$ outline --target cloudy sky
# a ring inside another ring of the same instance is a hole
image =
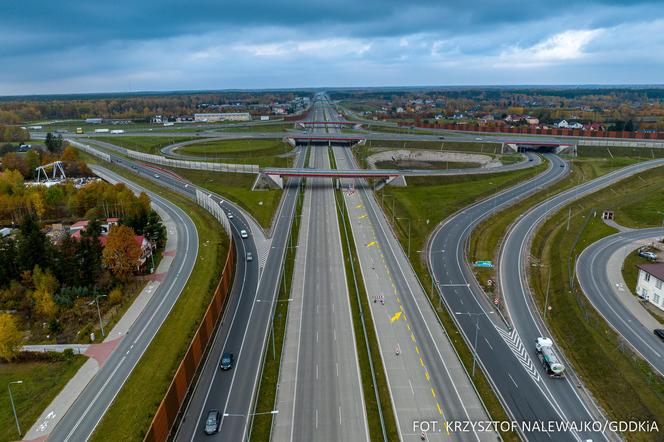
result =
[[[0,95],[55,93],[252,88],[428,85],[543,84],[664,84],[664,3],[660,1],[598,0],[594,1],[414,0],[295,0],[291,1],[223,0],[103,1],[1,0],[0,11]]]

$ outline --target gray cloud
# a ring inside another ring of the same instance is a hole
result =
[[[403,84],[496,83],[655,82],[662,65],[664,15],[659,1],[569,1],[561,8],[559,1],[519,2],[477,0],[455,1],[426,0],[402,1],[391,0],[281,1],[181,1],[139,2],[123,0],[98,3],[78,0],[63,2],[10,0],[0,3],[0,27],[4,33],[0,47],[0,64],[13,68],[0,70],[0,94],[118,90],[197,89],[201,88]]]

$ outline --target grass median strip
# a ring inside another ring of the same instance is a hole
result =
[[[411,264],[424,287],[431,287],[431,278],[426,262],[425,248],[427,239],[435,227],[446,218],[465,207],[490,195],[533,177],[546,169],[546,163],[534,167],[516,171],[499,173],[488,175],[472,175],[412,178],[408,180],[408,188],[384,188],[376,193],[376,197],[381,203],[388,219],[392,223],[403,249],[408,250],[408,218],[411,225]],[[470,373],[473,363],[473,353],[458,332],[449,312],[445,309],[436,293],[429,291],[427,296],[466,369]],[[492,419],[499,420],[508,420],[507,415],[482,371],[477,371],[473,381]],[[515,433],[500,433],[505,440],[519,440]]]
[[[218,282],[226,258],[228,247],[228,239],[218,222],[207,212],[192,201],[181,195],[156,185],[121,168],[107,163],[97,163],[148,189],[157,193],[182,208],[191,218],[196,226],[199,237],[198,258],[188,282],[173,308],[92,435],[90,441],[106,441],[111,440],[138,441],[142,440],[182,358],[203,316]]]
[[[291,229],[290,237],[287,244],[292,244],[287,246],[282,279],[272,320],[272,325],[263,365],[258,395],[251,430],[251,441],[269,441],[274,416],[270,412],[275,409],[277,388],[287,320],[295,262],[296,250],[293,244],[297,244],[300,226],[300,217],[302,210],[304,190],[304,186],[301,186],[298,192],[295,214],[292,222],[296,223]]]
[[[368,422],[371,441],[388,440],[399,440],[399,437],[384,369],[372,317],[370,313],[365,314],[370,308],[362,277],[355,272],[360,268],[350,224],[345,208],[342,190],[336,190],[335,194],[338,216],[342,238],[343,249],[350,303],[352,313],[355,338]]]
[[[161,154],[160,149],[171,144],[198,139],[195,137],[175,137],[157,136],[153,137],[149,136],[94,136],[91,139],[105,142],[128,149],[140,152],[157,155]]]
[[[611,420],[626,420],[657,421],[660,428],[664,425],[664,379],[656,374],[646,362],[632,352],[622,339],[593,308],[578,286],[573,271],[577,255],[589,245],[599,239],[616,232],[601,221],[598,211],[605,209],[615,210],[618,219],[625,209],[640,203],[649,208],[653,200],[661,197],[661,184],[664,179],[664,166],[628,178],[563,207],[538,229],[533,240],[531,254],[551,272],[548,304],[551,308],[545,317],[548,326],[554,338],[577,373]],[[549,274],[545,271],[531,272],[529,276],[534,298],[541,312],[544,304],[545,293]],[[631,433],[624,436],[631,440],[662,440],[659,434]],[[559,222],[561,217],[566,217],[570,214],[569,230],[566,223]],[[648,219],[650,215],[643,213],[643,219]],[[605,379],[614,379],[609,384]]]
[[[497,262],[499,247],[509,226],[523,213],[529,208],[541,202],[562,191],[572,187],[638,161],[630,158],[579,158],[572,160],[570,174],[548,188],[542,189],[536,193],[504,209],[480,223],[471,233],[468,250],[468,258],[470,262],[482,260],[491,260]],[[473,267],[474,273],[485,291],[492,295],[496,285],[488,282],[496,280],[496,268],[483,268]]]

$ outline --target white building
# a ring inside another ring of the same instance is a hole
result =
[[[660,309],[664,310],[664,290],[663,286],[664,282],[664,263],[654,263],[650,264],[643,264],[637,265],[639,272],[636,290],[636,294],[643,299],[648,301]]]
[[[582,123],[576,122],[569,122],[565,120],[561,120],[560,122],[555,125],[559,128],[574,129],[582,129],[583,127]]]
[[[208,122],[231,121],[251,121],[251,115],[247,112],[235,112],[233,113],[198,113],[194,114],[194,121],[199,122]]]

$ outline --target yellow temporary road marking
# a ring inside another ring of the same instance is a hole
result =
[[[437,408],[440,415],[442,416],[443,412],[442,414],[442,409],[439,403],[437,403]]]
[[[363,205],[361,204],[359,204],[355,207],[358,209],[363,208]]]
[[[411,331],[410,325],[408,323],[406,324],[407,326],[408,331]]]
[[[361,219],[367,218],[367,216],[369,215],[365,214],[363,215],[362,215],[358,218]]]
[[[415,339],[414,334],[411,333],[411,339],[414,343],[415,341]]]
[[[436,395],[434,388],[431,388],[431,393],[433,398],[434,397],[435,399]]]
[[[378,243],[375,241],[373,241],[369,243],[368,242],[367,247],[375,246]]]
[[[419,355],[420,351],[418,346],[417,346],[415,346],[416,353],[418,353]]]
[[[430,376],[428,372],[429,371],[425,371],[425,376],[427,381],[430,381]]]
[[[402,313],[401,311],[398,311],[390,318],[391,322],[395,322],[396,321],[401,317]]]
[[[424,367],[424,363],[422,358],[420,356],[419,360],[422,367]]]

